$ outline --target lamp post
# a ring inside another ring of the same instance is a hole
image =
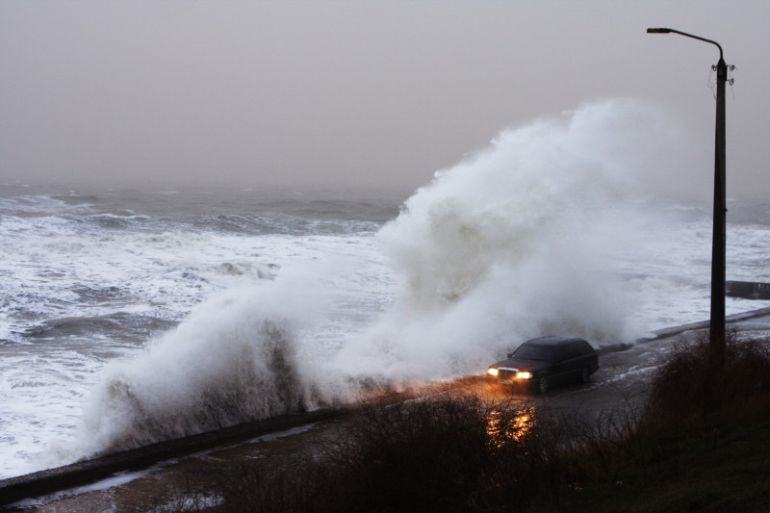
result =
[[[725,85],[727,81],[727,66],[724,60],[722,47],[715,41],[669,28],[648,28],[646,33],[661,34],[673,33],[715,45],[719,50],[719,60],[715,68],[717,73],[715,148],[712,253],[710,321],[710,360],[714,370],[723,367],[725,351],[725,270],[726,248],[726,193],[725,178],[726,174],[725,121]]]

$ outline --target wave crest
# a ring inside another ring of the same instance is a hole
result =
[[[112,362],[106,368],[102,382],[92,400],[85,419],[87,452],[113,451],[219,428],[247,421],[300,411],[318,406],[324,401],[301,376],[302,365],[297,352],[297,326],[302,324],[290,318],[292,308],[296,306],[303,315],[307,313],[297,301],[281,304],[266,299],[272,295],[266,290],[252,291],[229,291],[200,305],[184,323],[153,342],[144,353],[134,359]]]
[[[621,100],[583,106],[567,116],[505,131],[484,151],[437,175],[433,182],[410,197],[399,217],[382,228],[377,236],[399,285],[392,302],[362,333],[336,333],[336,343],[329,345],[306,333],[314,329],[310,320],[328,300],[318,290],[317,269],[303,279],[286,279],[290,269],[282,269],[275,281],[264,281],[254,290],[227,293],[198,306],[180,326],[155,342],[138,359],[110,364],[88,412],[86,432],[92,447],[98,450],[128,447],[353,398],[365,386],[442,378],[479,370],[524,339],[545,334],[584,335],[594,340],[621,341],[633,333],[627,315],[645,299],[619,283],[608,256],[615,247],[635,243],[626,208],[655,189],[654,176],[667,188],[678,140],[660,111],[637,101]],[[355,265],[340,265],[332,273],[347,274]]]

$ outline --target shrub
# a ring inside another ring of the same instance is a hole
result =
[[[357,410],[333,432],[322,448],[288,460],[276,467],[257,461],[245,462],[221,478],[214,490],[197,491],[204,496],[222,498],[215,509],[224,513],[332,513],[485,512],[568,511],[581,498],[577,491],[584,487],[614,487],[628,478],[652,486],[678,478],[680,453],[709,450],[717,432],[748,420],[767,419],[770,414],[770,354],[763,345],[738,342],[734,334],[729,335],[724,368],[715,373],[709,363],[707,341],[703,336],[692,344],[679,346],[653,379],[648,399],[641,411],[620,408],[597,418],[580,417],[576,412],[535,416],[534,405],[488,404],[471,394],[446,393],[433,398],[404,400],[390,404],[373,402]]]
[[[536,429],[531,406],[486,405],[476,398],[462,398],[409,401],[387,406],[365,406],[340,427],[339,434],[317,454],[289,463],[284,468],[269,468],[259,462],[241,465],[236,471],[237,478],[222,479],[215,493],[223,498],[222,511],[243,513],[336,512],[487,512],[525,511],[546,496],[553,502],[566,491],[557,456],[558,438],[555,431]]]
[[[676,429],[680,431],[721,426],[727,427],[768,413],[770,405],[770,355],[766,346],[758,343],[738,341],[735,333],[728,333],[723,368],[714,368],[710,363],[707,333],[702,335],[692,344],[679,346],[666,364],[662,366],[653,382],[644,415],[645,427],[671,430]]]

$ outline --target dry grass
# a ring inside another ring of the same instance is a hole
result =
[[[531,422],[531,410],[527,407],[489,406],[472,397],[405,402],[385,407],[366,407],[353,416],[341,431],[347,436],[329,443],[320,455],[293,463],[292,468],[268,469],[258,464],[244,465],[237,470],[238,478],[222,480],[215,493],[225,499],[220,511],[288,513],[293,512],[396,512],[524,511],[546,493],[552,500],[568,491],[556,465],[559,441],[551,438],[551,432],[535,429]]]
[[[751,512],[753,503],[770,495],[770,484],[755,483],[751,496],[735,494],[735,485],[715,486],[714,482],[720,474],[712,455],[728,456],[734,451],[758,451],[735,433],[740,424],[770,422],[770,354],[760,345],[737,343],[731,335],[724,370],[715,375],[709,366],[707,346],[703,340],[678,349],[652,382],[649,401],[640,412],[616,411],[589,421],[574,413],[535,419],[530,405],[488,404],[473,396],[411,400],[391,405],[372,404],[361,408],[340,430],[341,434],[314,456],[292,461],[279,468],[267,468],[258,462],[245,464],[220,480],[215,488],[198,492],[223,498],[221,504],[211,511],[247,513],[352,512],[450,512],[649,511],[687,510],[674,504],[696,504],[700,510],[725,511],[738,506]],[[759,453],[767,445],[770,429],[757,429]],[[711,508],[701,499],[716,494],[719,508]],[[691,471],[702,467],[708,469],[701,477],[692,478]],[[761,458],[745,472],[763,468]],[[731,446],[737,440],[744,445]]]
[[[692,344],[677,348],[667,364],[661,368],[653,384],[645,413],[646,422],[660,424],[670,430],[675,427],[681,430],[688,430],[732,426],[767,414],[770,410],[770,353],[765,345],[738,342],[735,333],[728,333],[724,368],[715,368],[709,362],[707,334],[703,335]]]

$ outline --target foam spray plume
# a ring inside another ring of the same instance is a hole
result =
[[[327,292],[317,276],[345,272],[346,266],[326,265],[325,270],[282,271],[276,280],[245,290],[226,292],[196,307],[180,326],[151,343],[139,357],[109,364],[87,407],[84,422],[84,452],[90,453],[139,445],[341,401],[353,401],[368,387],[447,378],[480,370],[523,338],[545,334],[584,335],[595,341],[627,339],[637,328],[627,323],[627,311],[643,299],[617,286],[608,255],[614,246],[628,243],[631,233],[622,213],[672,171],[671,156],[678,136],[659,110],[630,99],[586,105],[571,113],[501,132],[485,150],[442,172],[407,200],[400,215],[376,234],[397,284],[392,303],[372,323],[329,346],[311,335],[324,320]]]

